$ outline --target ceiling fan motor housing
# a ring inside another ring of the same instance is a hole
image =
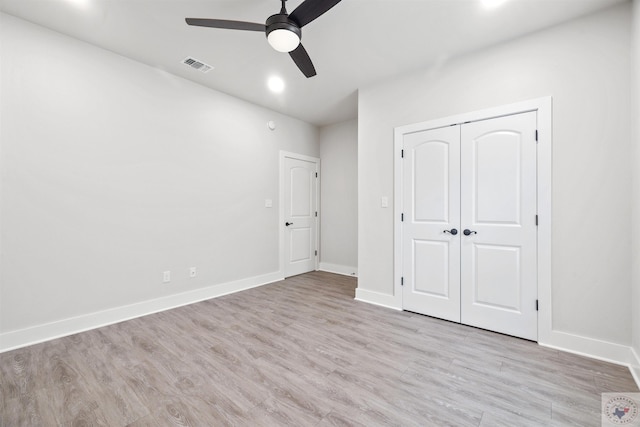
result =
[[[271,32],[279,29],[286,30],[290,31],[297,35],[298,39],[301,39],[301,31],[300,27],[285,14],[276,14],[271,16],[267,19],[265,24],[267,28],[266,33],[267,38]]]

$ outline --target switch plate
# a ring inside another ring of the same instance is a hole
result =
[[[196,277],[197,273],[196,267],[191,267],[189,270],[189,277],[192,278]]]
[[[384,196],[382,196],[381,199],[381,207],[384,208],[388,208],[388,197]]]
[[[163,274],[163,283],[167,283],[170,282],[171,278],[170,275],[170,271],[164,271]]]
[[[273,203],[272,199],[266,199],[265,202],[265,207],[267,208],[271,208],[273,207]]]

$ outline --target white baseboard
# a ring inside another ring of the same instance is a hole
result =
[[[58,321],[0,334],[0,353],[54,339],[113,324],[154,313],[202,301],[279,281],[284,279],[281,272],[275,272],[264,275],[248,278],[198,289],[182,293],[84,315]]]
[[[397,298],[393,295],[385,294],[360,288],[356,288],[355,300],[372,304],[396,310],[402,310],[402,307],[398,305]]]
[[[633,347],[631,347],[631,352],[634,359],[634,360],[630,366],[630,370],[635,381],[639,389],[640,389],[640,354],[637,353]]]
[[[540,341],[539,344],[543,346],[568,352],[604,361],[621,365],[630,366],[633,361],[633,356],[630,347],[624,345],[558,331],[552,331],[545,341]]]
[[[357,267],[340,265],[338,264],[334,264],[330,263],[320,262],[319,266],[319,270],[332,273],[349,276],[353,277],[357,277]]]
[[[546,341],[538,343],[542,346],[555,349],[587,357],[628,367],[637,385],[640,389],[640,358],[632,347],[600,340],[557,331],[552,331]]]

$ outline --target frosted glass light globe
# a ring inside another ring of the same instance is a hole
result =
[[[280,52],[290,52],[296,49],[300,43],[300,39],[294,32],[284,29],[277,29],[269,33],[268,37],[268,41],[271,46],[276,50]]]

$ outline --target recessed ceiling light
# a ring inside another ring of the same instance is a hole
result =
[[[483,5],[487,8],[494,8],[506,3],[507,0],[481,0]]]
[[[268,86],[271,91],[275,93],[280,93],[284,90],[285,86],[284,82],[281,78],[276,76],[273,76],[268,79]]]

